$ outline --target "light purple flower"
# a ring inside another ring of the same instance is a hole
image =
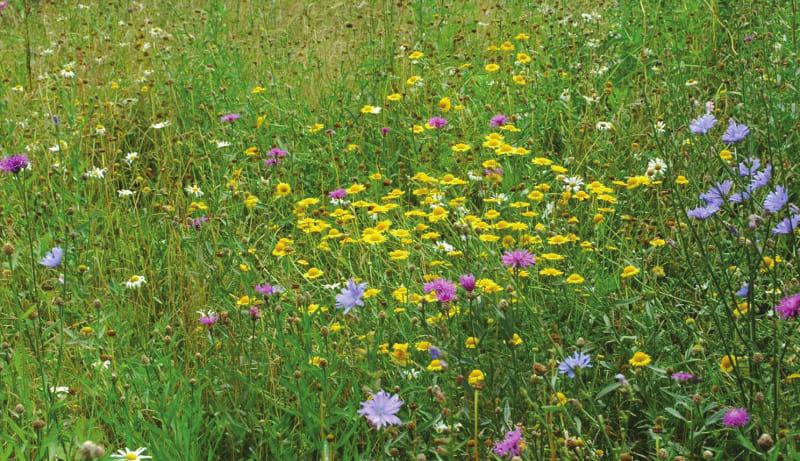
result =
[[[506,124],[508,120],[508,117],[502,114],[498,114],[494,116],[493,116],[490,121],[490,126],[493,127],[498,127],[502,126]]]
[[[361,403],[361,409],[357,412],[366,418],[376,429],[380,429],[385,426],[400,425],[402,422],[396,415],[404,403],[397,394],[391,395],[381,389],[378,393],[371,394],[372,398]]]
[[[627,386],[630,384],[629,382],[623,373],[619,373],[615,375],[615,378],[620,385],[623,386]]]
[[[749,294],[750,289],[750,285],[747,283],[743,283],[739,290],[735,293],[736,296],[742,298],[746,298]]]
[[[1,1],[0,2],[0,11],[2,11],[6,9],[9,5],[9,0],[3,0]]]
[[[750,416],[746,408],[730,408],[725,414],[723,418],[723,424],[728,427],[742,427],[746,425],[750,420]]]
[[[199,217],[192,219],[191,224],[191,228],[192,226],[195,230],[199,230],[202,226],[204,224],[210,220],[207,216],[204,215]]]
[[[720,205],[724,202],[725,198],[729,193],[732,187],[733,183],[731,180],[727,180],[716,184],[708,191],[700,195],[700,198],[706,202],[706,204],[715,204]]]
[[[686,372],[676,372],[671,375],[671,378],[676,381],[681,382],[695,381],[697,378],[694,374]]]
[[[776,311],[779,317],[784,320],[798,317],[800,314],[800,293],[796,293],[796,294],[783,298],[775,308]]]
[[[559,364],[558,368],[559,374],[565,374],[570,378],[575,378],[576,374],[574,373],[578,370],[585,368],[591,368],[591,357],[583,352],[576,352],[571,356],[566,358]]]
[[[749,132],[749,127],[744,124],[737,124],[733,119],[729,119],[729,123],[728,127],[726,131],[722,137],[722,141],[727,144],[732,144],[740,142],[744,140],[748,136]]]
[[[749,188],[750,192],[760,189],[764,187],[768,184],[771,179],[772,175],[772,167],[769,163],[762,171],[756,173],[752,178]]]
[[[332,199],[337,200],[341,200],[345,198],[347,194],[347,191],[343,188],[339,188],[337,189],[332,191],[327,195]]]
[[[272,285],[268,283],[263,283],[254,287],[255,291],[256,291],[264,296],[273,296],[281,293],[285,290],[281,286],[277,285]]]
[[[204,325],[210,327],[214,325],[219,319],[218,315],[212,311],[207,312],[200,312],[199,322]]]
[[[776,213],[784,207],[788,201],[788,194],[783,186],[777,186],[774,190],[767,195],[764,201],[763,205],[766,210],[771,213]]]
[[[800,227],[800,214],[795,214],[790,217],[786,218],[778,223],[771,231],[773,235],[787,235],[793,233],[796,228]]]
[[[429,119],[428,124],[432,127],[436,129],[439,129],[444,127],[448,124],[447,120],[441,117],[436,116]]]
[[[497,456],[510,458],[520,455],[524,444],[520,427],[516,427],[515,430],[507,432],[504,439],[496,443],[493,448],[494,452]]]
[[[760,159],[751,157],[744,160],[738,164],[739,175],[743,177],[750,176],[754,175],[757,172],[761,165]]]
[[[697,135],[705,134],[713,128],[717,121],[717,120],[711,113],[707,113],[695,119],[691,122],[689,127],[691,132]]]
[[[432,360],[433,359],[440,359],[442,356],[442,352],[438,347],[431,345],[427,350]]]
[[[438,301],[442,303],[446,303],[456,299],[456,286],[448,280],[440,278],[424,284],[423,288],[425,293],[435,292]]]
[[[720,209],[720,204],[709,204],[709,205],[698,207],[687,211],[687,216],[694,219],[704,220],[709,218],[717,213]]]
[[[508,251],[502,256],[501,260],[504,265],[513,267],[514,268],[526,268],[535,264],[535,257],[528,250],[522,249],[516,249],[518,250]]]
[[[229,123],[237,120],[241,118],[241,115],[237,113],[230,113],[224,115],[220,117],[220,122],[223,123]]]
[[[54,247],[40,260],[40,264],[52,269],[60,265],[62,261],[62,259],[64,252],[62,248],[58,247]]]
[[[13,155],[4,158],[0,160],[0,171],[16,174],[30,165],[30,161],[26,155]]]
[[[336,297],[336,307],[344,310],[344,314],[347,314],[352,309],[357,306],[363,306],[364,304],[362,298],[365,292],[367,286],[367,282],[356,283],[354,279],[349,279],[346,285]]]

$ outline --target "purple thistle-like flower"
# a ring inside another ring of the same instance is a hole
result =
[[[402,422],[396,415],[404,403],[397,394],[391,395],[381,389],[378,393],[371,394],[372,398],[361,403],[361,409],[357,412],[366,418],[376,429],[380,429],[385,426],[400,425]]]
[[[800,225],[800,214],[796,214],[792,216],[787,218],[786,218],[778,223],[771,231],[773,235],[787,235],[793,233]]]
[[[264,296],[271,296],[279,294],[285,290],[281,286],[277,285],[272,285],[268,283],[263,283],[254,287],[255,291],[256,291]]]
[[[446,303],[456,299],[456,286],[448,280],[440,278],[424,284],[423,288],[425,293],[435,292],[438,301],[442,303]]]
[[[13,155],[3,158],[0,162],[0,170],[7,173],[11,173],[16,174],[30,165],[30,161],[26,155]]]
[[[210,220],[207,216],[204,215],[199,217],[192,219],[191,224],[191,228],[192,226],[195,230],[199,230],[202,226],[204,224]]]
[[[676,372],[671,375],[671,378],[676,381],[681,382],[687,382],[696,380],[697,378],[694,374],[687,372]]]
[[[201,312],[200,314],[199,321],[202,324],[209,327],[213,326],[218,320],[219,318],[216,313],[212,312],[205,313]]]
[[[273,166],[277,165],[287,156],[288,152],[282,149],[276,147],[267,152],[267,157],[264,162],[268,166]]]
[[[332,199],[337,200],[341,200],[345,198],[347,194],[347,191],[343,188],[339,188],[337,189],[332,191],[327,195]]]
[[[690,124],[690,131],[694,134],[698,135],[702,135],[708,133],[714,126],[717,122],[717,120],[711,113],[707,113],[693,120]]]
[[[54,247],[40,260],[40,264],[49,268],[55,268],[61,264],[64,252],[62,248],[58,247]]]
[[[350,310],[357,306],[363,306],[364,304],[362,298],[365,292],[367,286],[367,282],[356,283],[354,279],[349,279],[346,285],[336,297],[336,307],[344,310],[345,314],[349,313]]]
[[[0,11],[2,11],[6,9],[9,5],[9,0],[3,0],[1,1],[0,2]]]
[[[474,274],[465,274],[460,277],[459,280],[461,287],[468,292],[472,292],[476,286],[476,280]]]
[[[511,458],[515,456],[520,456],[524,443],[522,436],[521,428],[517,427],[515,430],[507,432],[504,439],[496,443],[493,449],[495,454],[498,456]]]
[[[771,213],[776,213],[784,207],[788,201],[788,194],[783,186],[777,186],[774,190],[767,195],[764,201],[763,205],[766,210]]]
[[[565,374],[570,378],[575,378],[577,370],[585,368],[591,368],[591,357],[583,352],[576,352],[571,356],[566,358],[559,364],[558,368],[559,374]]]
[[[220,122],[223,123],[229,123],[237,120],[241,118],[241,115],[237,113],[230,113],[224,115],[220,117]]]
[[[522,249],[516,249],[518,250],[508,251],[502,256],[501,260],[504,265],[513,267],[514,268],[526,268],[535,264],[535,257],[528,250]]]
[[[384,137],[385,136],[389,133],[390,129],[389,127],[382,127],[381,129],[381,133]]]
[[[490,126],[493,127],[498,127],[502,126],[506,124],[508,120],[508,117],[502,114],[498,114],[494,116],[493,116],[490,121]]]
[[[725,414],[723,418],[723,424],[727,427],[742,427],[746,425],[750,420],[750,416],[746,408],[730,408]]]
[[[749,127],[744,124],[737,124],[733,119],[729,119],[729,123],[728,127],[726,131],[722,137],[722,141],[727,144],[732,144],[740,142],[744,140],[749,134]]]
[[[800,293],[796,293],[796,294],[783,298],[775,308],[777,313],[780,318],[785,320],[798,317],[800,314]]]
[[[441,117],[436,116],[429,119],[428,124],[429,125],[435,129],[439,129],[444,127],[448,124],[447,120]]]

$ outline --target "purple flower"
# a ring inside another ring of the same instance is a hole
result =
[[[385,136],[389,133],[390,129],[391,128],[386,127],[382,127],[381,130],[382,135]]]
[[[218,315],[214,311],[202,312],[201,310],[200,314],[199,321],[202,324],[209,327],[213,326],[219,319]]]
[[[442,356],[442,351],[438,348],[435,346],[430,345],[428,349],[428,352],[432,360],[433,359],[440,359]]]
[[[676,372],[671,375],[671,378],[676,381],[681,382],[687,382],[695,380],[697,378],[694,374],[686,372]]]
[[[279,294],[285,290],[281,286],[277,285],[272,285],[268,283],[263,283],[254,287],[256,291],[264,296],[271,296]]]
[[[707,205],[715,204],[720,205],[724,202],[725,197],[729,194],[733,184],[732,180],[727,180],[716,184],[708,191],[700,195],[700,198],[705,201]]]
[[[518,427],[514,430],[506,433],[504,440],[500,441],[495,444],[493,449],[495,454],[498,456],[511,458],[515,456],[519,456],[524,445],[522,437],[521,427]]]
[[[0,170],[4,172],[9,173],[17,174],[23,169],[27,168],[30,164],[28,157],[24,155],[13,155],[4,158],[0,160]]]
[[[723,424],[727,427],[742,427],[746,425],[750,420],[750,416],[748,412],[745,408],[730,408],[725,414],[723,418]]]
[[[267,152],[267,157],[265,160],[265,165],[270,166],[278,165],[281,161],[281,160],[287,156],[288,152],[282,149],[278,148],[273,148]]]
[[[4,0],[0,1],[0,11],[2,11],[6,9],[9,5],[9,1],[7,0]]]
[[[366,418],[375,428],[380,429],[385,426],[400,425],[402,422],[396,415],[404,403],[397,394],[391,395],[381,389],[378,393],[371,394],[372,398],[364,402],[361,402],[361,409],[357,412]]]
[[[459,281],[463,289],[468,292],[472,292],[475,288],[476,284],[476,280],[474,274],[466,274],[459,277]]]
[[[442,303],[447,303],[456,299],[456,286],[448,280],[440,278],[424,284],[423,288],[425,293],[435,292],[438,301]]]
[[[436,116],[429,119],[428,124],[430,126],[435,129],[439,129],[444,127],[448,124],[447,120],[441,117]]]
[[[502,114],[498,114],[494,116],[493,116],[490,121],[490,126],[493,127],[499,127],[504,125],[507,123],[508,119],[509,118]]]
[[[251,306],[248,312],[250,316],[251,320],[255,321],[257,320],[261,317],[261,313],[260,309],[256,306]]]
[[[744,140],[748,136],[749,132],[749,127],[744,124],[737,124],[733,119],[729,119],[729,123],[728,127],[726,131],[722,137],[722,141],[727,144],[732,144],[740,142]]]
[[[800,214],[796,214],[779,222],[771,231],[773,235],[787,235],[793,233],[796,228],[800,227]]]
[[[353,308],[357,306],[363,306],[364,304],[362,298],[367,286],[367,282],[356,283],[354,279],[349,279],[346,285],[336,297],[336,307],[344,310],[344,314],[347,314]]]
[[[775,308],[776,311],[779,317],[784,320],[794,318],[800,315],[800,293],[796,293],[796,294],[783,298]]]
[[[755,35],[753,34],[749,34],[745,36],[744,36],[743,40],[744,42],[749,44],[750,43],[755,39]]]
[[[624,374],[620,373],[619,373],[615,375],[615,378],[621,386],[627,386],[630,384]]]
[[[687,211],[687,216],[694,219],[704,220],[716,214],[720,209],[720,204],[711,204],[704,206],[695,208]]]
[[[518,250],[508,251],[502,256],[501,260],[504,265],[513,267],[514,268],[526,268],[535,264],[535,256],[528,251],[523,249],[516,249]]]
[[[203,224],[205,224],[210,219],[206,216],[204,215],[199,217],[192,219],[191,224],[191,228],[192,226],[195,230],[199,230]]]
[[[772,175],[772,166],[768,164],[762,171],[756,173],[752,178],[749,188],[750,192],[760,189],[764,187],[768,184],[771,179]]]
[[[744,160],[738,164],[739,175],[743,177],[750,176],[754,175],[757,172],[761,165],[760,159],[751,157]]]
[[[750,286],[748,283],[743,283],[743,284],[740,288],[735,294],[738,297],[742,298],[746,298],[749,294]]]
[[[577,370],[584,368],[591,368],[591,357],[583,352],[576,352],[571,356],[566,358],[559,364],[558,369],[560,374],[565,374],[570,378],[575,378]]]
[[[717,120],[711,113],[706,113],[706,114],[695,119],[690,123],[690,130],[693,134],[700,135],[705,134],[713,128],[717,121]]]
[[[60,265],[62,261],[62,259],[64,252],[62,248],[58,247],[55,247],[40,260],[40,264],[52,269]]]
[[[337,200],[341,200],[345,198],[347,194],[347,191],[343,188],[339,188],[337,189],[332,191],[327,195],[332,199]]]
[[[237,120],[241,118],[241,115],[237,113],[230,113],[220,117],[220,122],[223,123],[229,123]]]
[[[767,195],[764,201],[763,205],[766,210],[771,213],[776,213],[784,207],[788,201],[788,195],[783,186],[777,186],[774,190]]]

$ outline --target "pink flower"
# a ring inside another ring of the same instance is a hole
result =
[[[728,427],[742,427],[746,425],[750,420],[750,416],[746,408],[730,408],[725,414],[723,418],[723,424]]]
[[[535,264],[535,256],[528,251],[523,249],[514,250],[506,252],[502,257],[502,263],[507,266],[510,266],[514,268],[526,268]]]
[[[789,319],[797,317],[800,313],[800,293],[796,293],[796,294],[783,298],[779,304],[774,308],[781,319]]]

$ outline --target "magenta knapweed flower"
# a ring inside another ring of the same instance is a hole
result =
[[[789,319],[798,317],[800,314],[800,293],[796,293],[796,294],[783,298],[775,308],[778,316],[782,319]]]
[[[506,124],[508,120],[508,117],[502,114],[498,114],[494,116],[493,116],[490,121],[490,126],[493,127],[498,127],[502,126]]]
[[[510,458],[520,455],[524,444],[522,437],[521,427],[518,427],[514,430],[506,433],[504,440],[500,441],[495,444],[493,449],[496,455],[503,457],[504,456]]]
[[[535,257],[528,250],[520,249],[506,252],[502,257],[502,263],[507,266],[510,266],[514,268],[526,268],[535,264]]]
[[[284,289],[278,285],[272,285],[268,283],[263,283],[255,286],[255,291],[256,291],[264,296],[271,296],[282,293]]]
[[[723,418],[723,424],[728,427],[742,427],[746,425],[750,420],[750,416],[746,408],[730,408],[725,414]]]
[[[259,319],[261,317],[261,313],[260,309],[256,306],[253,306],[249,308],[249,313],[251,320],[255,321]]]
[[[385,136],[390,132],[390,128],[388,127],[382,127],[381,129],[381,133],[384,137]]]
[[[276,147],[267,152],[267,157],[264,161],[267,166],[273,166],[277,165],[287,156],[288,152],[282,149]]]
[[[347,191],[343,188],[339,188],[332,191],[328,194],[329,198],[330,198],[334,200],[341,200],[345,198],[347,194]]]
[[[199,217],[192,219],[191,223],[191,227],[192,227],[196,230],[198,230],[210,219],[206,216],[204,215]]]
[[[471,293],[475,289],[476,285],[476,280],[474,274],[466,274],[459,277],[459,282],[464,290]]]
[[[357,412],[366,418],[375,428],[380,429],[385,426],[400,425],[402,422],[396,415],[404,403],[397,394],[391,395],[381,389],[378,393],[371,394],[371,398],[361,403],[361,409]]]
[[[425,293],[435,292],[438,302],[446,303],[456,299],[456,286],[448,280],[440,278],[424,284],[423,288]]]
[[[448,123],[446,119],[436,116],[438,117],[433,117],[429,119],[428,124],[430,126],[435,129],[439,129],[445,127]]]
[[[676,372],[671,375],[671,378],[676,381],[681,382],[686,382],[695,380],[697,378],[694,374],[686,372]]]
[[[241,115],[237,113],[230,113],[224,115],[220,117],[220,122],[223,123],[229,123],[237,120],[241,118]]]
[[[200,314],[199,321],[202,324],[209,327],[213,326],[219,319],[218,315],[212,311],[204,312],[206,311],[199,311],[198,313]]]
[[[16,174],[29,166],[30,162],[27,156],[23,155],[14,155],[3,158],[0,162],[0,170],[7,173],[11,173]]]

